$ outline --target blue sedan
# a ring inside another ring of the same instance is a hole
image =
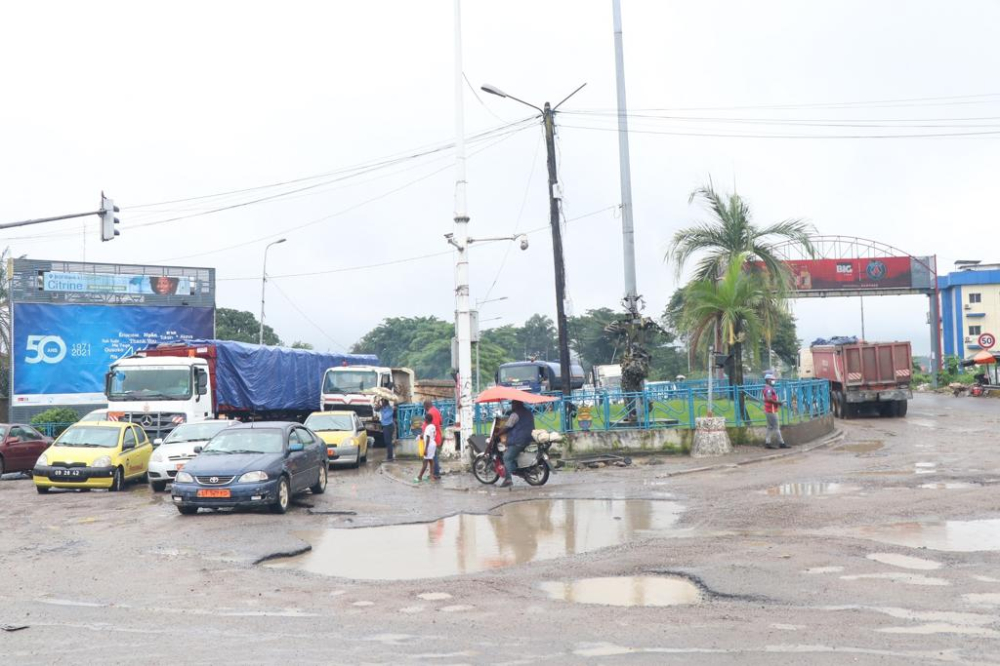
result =
[[[327,464],[326,449],[321,439],[310,430],[297,423],[273,422],[235,425],[214,436],[195,458],[177,473],[172,488],[172,499],[180,513],[187,515],[195,514],[199,508],[229,508],[267,506],[275,513],[284,513],[288,510],[292,496],[310,490],[314,495],[325,492],[327,481]]]

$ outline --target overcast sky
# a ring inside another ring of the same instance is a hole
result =
[[[285,341],[307,340],[321,349],[342,350],[386,316],[434,315],[449,320],[454,307],[452,258],[443,237],[452,227],[454,182],[451,149],[386,164],[386,160],[446,146],[454,139],[453,3],[449,0],[367,2],[8,3],[0,23],[0,183],[0,222],[96,209],[102,188],[122,207],[121,238],[100,244],[96,219],[9,230],[3,235],[16,257],[216,267],[219,306],[259,311],[262,250],[270,239],[289,239],[269,252],[269,271],[275,278],[268,290],[268,321]],[[915,255],[936,254],[943,273],[958,259],[1000,260],[993,243],[976,240],[996,230],[994,194],[1000,161],[1000,88],[993,83],[1000,59],[994,44],[1000,9],[995,2],[673,2],[622,0],[629,104],[639,288],[650,314],[659,314],[677,285],[662,258],[671,234],[703,216],[688,200],[690,190],[712,178],[719,189],[738,188],[760,223],[805,217],[823,233],[870,237]],[[557,118],[569,290],[575,312],[620,303],[622,274],[611,0],[523,1],[463,3],[464,72],[475,89],[488,82],[535,104],[558,101],[583,82],[588,83]],[[534,230],[528,252],[501,242],[471,252],[472,299],[509,297],[483,307],[484,326],[518,324],[535,311],[555,316],[541,126],[528,124],[497,131],[469,145],[470,235],[489,236]],[[912,339],[918,354],[929,350],[924,297],[866,299],[867,338]],[[861,332],[857,298],[795,303],[801,338]],[[524,106],[465,88],[467,135],[495,129],[531,115]],[[165,221],[306,187],[311,189],[222,212]],[[145,205],[294,181],[289,185],[152,207]],[[438,255],[367,270],[333,270]],[[902,134],[964,134],[916,138],[871,138]]]

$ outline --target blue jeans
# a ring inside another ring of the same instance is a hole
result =
[[[383,439],[386,450],[386,460],[394,460],[394,445],[393,441],[394,437],[394,424],[389,424],[387,425],[382,425]]]
[[[436,449],[433,461],[432,472],[433,477],[441,477],[440,460],[440,452],[443,441],[438,444]]]
[[[522,444],[508,444],[503,456],[503,460],[505,471],[505,479],[511,479],[512,473],[516,470],[517,466],[516,460],[518,456],[531,442],[527,442]]]

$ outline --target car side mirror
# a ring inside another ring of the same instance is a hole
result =
[[[154,446],[158,446],[162,444],[163,442],[163,438],[157,438],[153,440],[153,444]]]
[[[299,452],[304,450],[304,445],[300,442],[296,442],[289,445],[289,452]]]
[[[203,447],[201,446],[196,446],[192,449],[195,454],[199,454],[203,451]]]

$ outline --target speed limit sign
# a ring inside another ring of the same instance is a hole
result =
[[[983,349],[989,349],[993,348],[996,343],[996,337],[991,333],[982,333],[978,338],[978,342],[979,346]]]

